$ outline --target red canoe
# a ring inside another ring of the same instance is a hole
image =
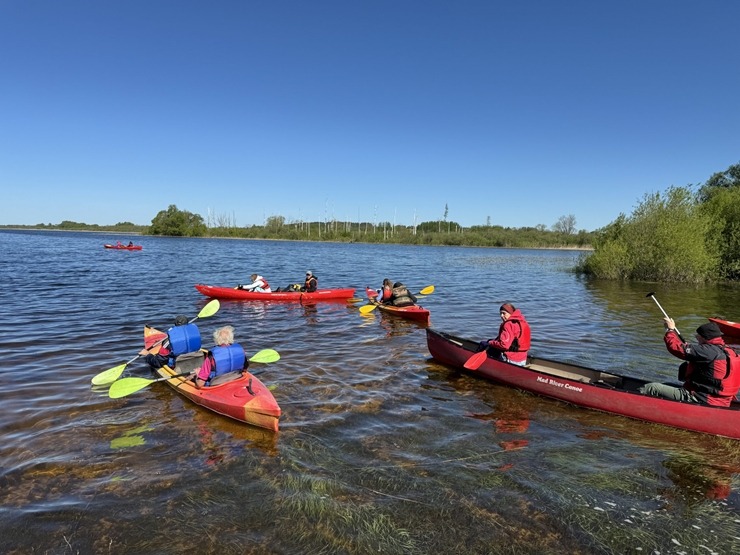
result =
[[[132,246],[124,245],[118,245],[106,244],[105,243],[104,248],[108,249],[121,250],[142,250],[142,246],[140,245],[130,245]]]
[[[400,307],[378,303],[374,298],[377,294],[373,289],[367,288],[366,292],[370,303],[375,305],[377,309],[385,313],[416,321],[428,322],[430,315],[430,311],[418,305],[415,305]]]
[[[297,301],[302,302],[311,301],[334,300],[345,300],[354,297],[355,288],[326,289],[320,289],[314,292],[290,292],[292,291],[266,293],[255,292],[226,287],[222,287],[200,284],[196,284],[195,287],[200,293],[208,297],[225,300],[250,300],[273,301]]]
[[[240,375],[236,373],[227,374],[219,378],[233,379],[212,386],[199,389],[190,381],[186,381],[186,377],[177,377],[165,381],[176,391],[195,403],[220,414],[248,424],[274,431],[278,431],[281,410],[270,390],[256,377],[247,371]],[[193,370],[201,366],[204,351],[178,356],[176,370],[166,366],[156,371],[162,378]],[[145,346],[150,346],[155,342],[165,337],[164,333],[154,328],[145,327],[144,336]]]
[[[735,338],[740,338],[740,323],[735,322],[721,319],[716,317],[712,318],[707,318],[711,321],[716,323],[719,327],[723,335],[729,336]]]
[[[489,358],[474,373],[490,380],[584,407],[687,430],[740,439],[740,402],[734,401],[731,407],[725,408],[674,401],[639,394],[638,389],[648,381],[584,367],[530,356],[526,368]],[[465,363],[477,350],[479,343],[427,328],[427,344],[432,357],[441,363],[462,370]]]

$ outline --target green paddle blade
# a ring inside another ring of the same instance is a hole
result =
[[[121,364],[121,365],[114,367],[100,373],[93,377],[91,381],[93,385],[106,385],[115,382],[121,375],[126,368],[126,364]]]
[[[109,397],[114,399],[126,396],[136,392],[148,386],[156,381],[151,379],[132,377],[127,377],[114,382],[109,389]]]
[[[435,286],[431,285],[424,288],[420,291],[420,294],[424,295],[428,295],[434,292],[435,288]]]
[[[368,304],[360,307],[359,310],[362,314],[368,314],[374,310],[378,306],[375,304]]]
[[[207,318],[214,315],[218,311],[220,307],[220,303],[218,299],[214,299],[206,304],[201,310],[198,315],[198,318]]]
[[[248,360],[251,362],[260,363],[270,363],[278,361],[280,359],[280,355],[277,351],[270,349],[265,349],[258,352]]]

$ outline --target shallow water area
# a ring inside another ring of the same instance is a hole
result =
[[[431,311],[431,327],[481,340],[496,335],[499,304],[514,301],[532,324],[534,354],[653,379],[673,380],[679,361],[668,354],[662,343],[662,314],[646,293],[651,289],[686,337],[710,315],[739,319],[740,289],[728,286],[693,287],[591,282],[570,273],[580,252],[141,237],[142,251],[114,251],[102,247],[121,238],[109,234],[1,231],[0,356],[13,377],[0,392],[0,553],[431,553],[737,553],[740,549],[740,443],[585,410],[504,387],[440,366],[428,356],[423,325],[381,313],[359,314],[360,302],[291,303],[223,301],[217,315],[197,321],[206,344],[215,328],[230,323],[250,355],[268,347],[280,352],[281,361],[250,367],[272,391],[284,411],[278,434],[237,423],[194,405],[160,382],[123,399],[108,399],[107,389],[90,386],[92,375],[131,359],[141,347],[144,323],[166,329],[179,313],[192,318],[209,301],[192,287],[197,283],[232,286],[258,271],[275,287],[299,281],[308,268],[318,276],[320,287],[356,287],[358,299],[386,277],[406,283],[414,292],[435,284],[435,292],[419,301]],[[127,367],[126,375],[151,377],[150,371],[138,360]]]

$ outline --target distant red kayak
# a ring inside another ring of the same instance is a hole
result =
[[[298,301],[296,302],[331,300],[343,300],[352,298],[356,288],[320,289],[314,292],[292,292],[292,291],[264,293],[241,290],[229,287],[223,287],[200,284],[196,284],[194,288],[207,297],[225,300],[250,300],[273,301]]]
[[[104,248],[108,249],[121,250],[142,250],[142,245],[118,245],[106,244],[105,243]]]
[[[713,318],[708,318],[709,321],[716,323],[719,327],[723,335],[730,336],[736,338],[740,338],[740,323],[721,319],[715,317]]]
[[[416,321],[428,322],[430,315],[430,311],[418,305],[414,305],[401,307],[378,303],[374,297],[378,294],[373,290],[367,287],[366,291],[370,304],[376,304],[377,310],[404,318]]]

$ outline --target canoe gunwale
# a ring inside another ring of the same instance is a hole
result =
[[[427,346],[433,358],[443,364],[509,386],[525,390],[546,397],[582,407],[682,429],[740,440],[740,402],[736,401],[729,407],[717,407],[677,401],[653,397],[639,393],[639,387],[649,381],[629,376],[532,356],[528,360],[528,367],[521,367],[489,357],[477,371],[468,371],[462,366],[477,350],[479,343],[427,328]]]

